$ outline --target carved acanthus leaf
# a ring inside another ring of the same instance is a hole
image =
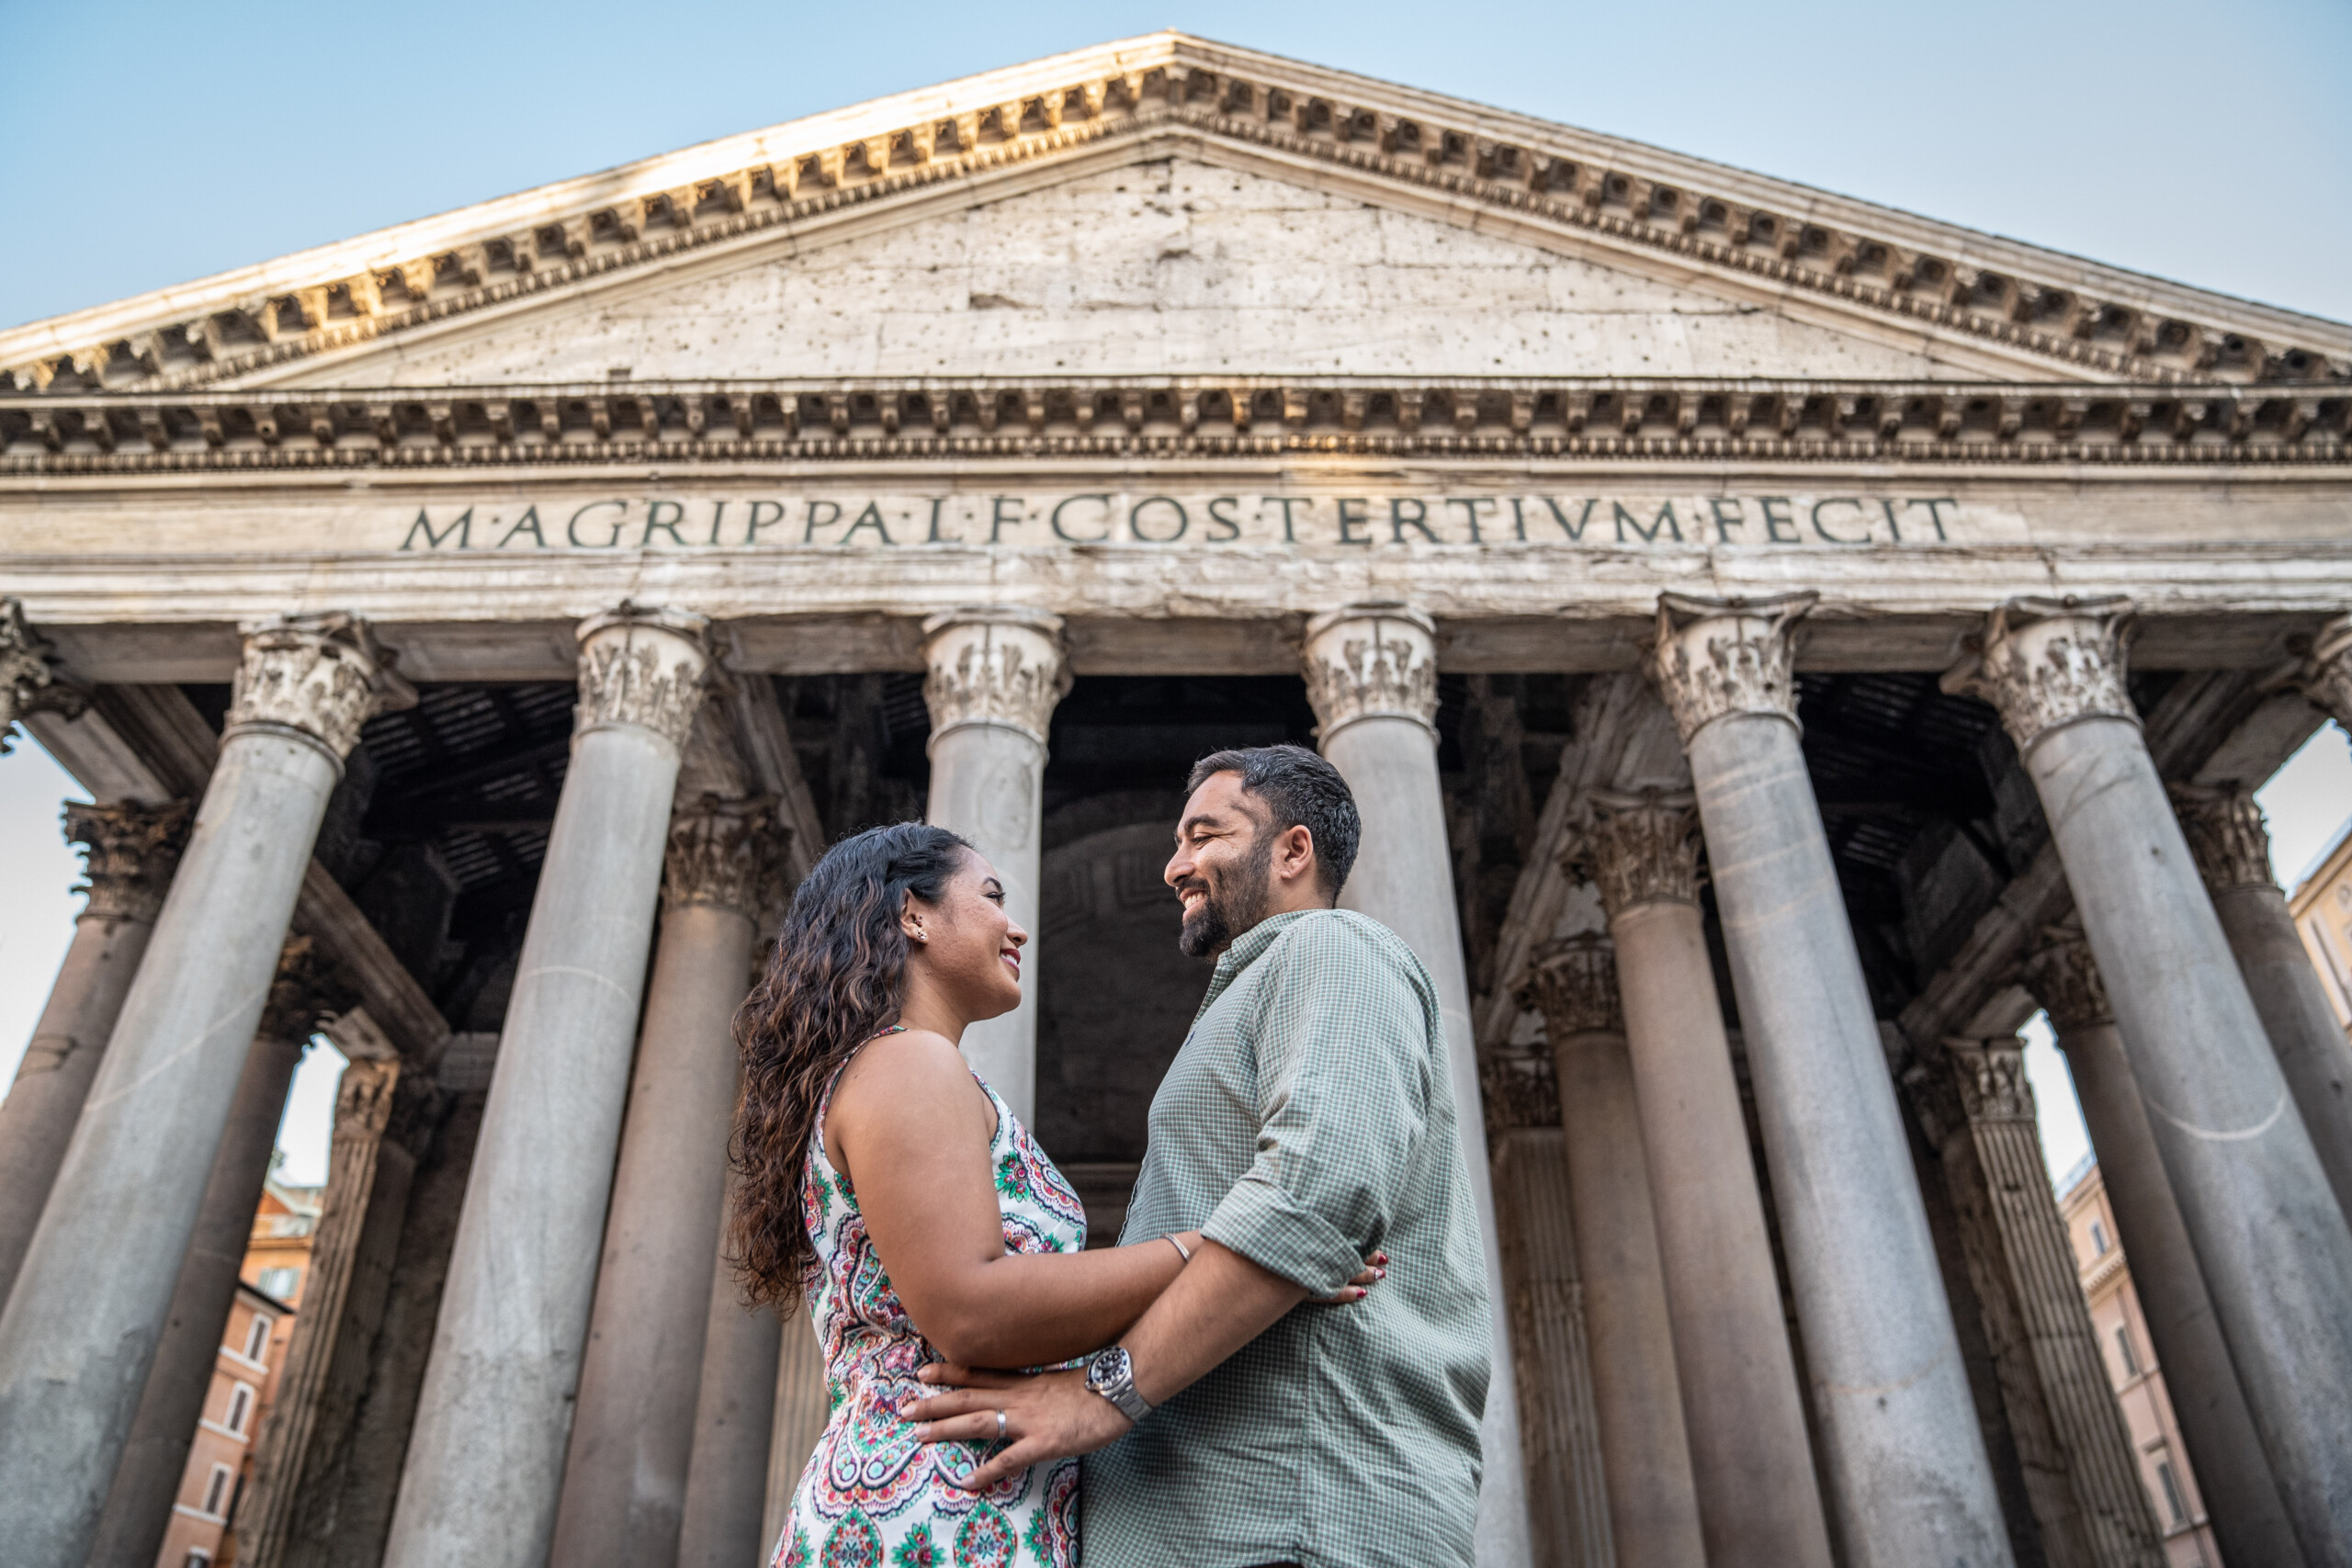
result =
[[[1510,1047],[1485,1056],[1480,1065],[1487,1125],[1490,1134],[1515,1128],[1558,1126],[1561,1122],[1555,1071],[1549,1053]]]
[[[2352,613],[2333,618],[2317,635],[2308,654],[2298,666],[2291,667],[2277,682],[2299,688],[2312,703],[2325,711],[2341,727],[2352,731]]]
[[[764,798],[729,801],[706,795],[698,804],[673,816],[663,869],[662,900],[666,906],[709,904],[740,911],[763,931],[768,927],[780,901],[784,851],[790,832],[776,821],[773,802]]]
[[[247,627],[224,735],[246,725],[280,726],[297,730],[324,745],[338,759],[347,756],[367,721],[379,713],[414,706],[416,693],[393,670],[397,655],[379,645],[368,622],[345,614],[288,615],[276,622]]]
[[[2077,925],[2046,928],[2041,947],[2028,958],[2026,968],[2027,986],[2050,1017],[2062,1046],[2072,1031],[2113,1022],[2114,1013],[2086,935]]]
[[[69,718],[78,716],[87,704],[83,691],[58,677],[51,645],[28,626],[18,599],[0,597],[0,755],[11,750],[15,725],[24,716],[38,712],[57,712]]]
[[[1646,671],[1672,713],[1685,746],[1710,721],[1736,713],[1762,714],[1796,721],[1793,662],[1795,624],[1812,609],[1819,595],[1807,592],[1758,600],[1708,600],[1670,592],[1660,594],[1656,637],[1646,660]]]
[[[683,749],[703,695],[709,662],[706,618],[691,613],[627,604],[584,620],[580,626],[579,700],[575,712],[575,730],[581,732],[609,725],[631,725],[649,729]]]
[[[177,801],[153,807],[135,804],[96,805],[67,802],[63,813],[65,840],[84,847],[86,901],[85,917],[152,922],[156,919],[185,845],[192,814],[188,802]]]
[[[1605,911],[1613,919],[1623,912],[1650,902],[1698,903],[1700,826],[1693,795],[1650,789],[1635,795],[1597,790],[1588,797],[1589,814],[1582,829],[1566,846],[1562,861],[1571,874],[1596,884]]]
[[[924,694],[932,721],[933,740],[950,729],[967,725],[995,725],[1018,730],[1045,745],[1053,711],[1073,681],[1063,656],[1060,618],[1042,612],[1001,606],[945,613],[924,623],[927,668]]]
[[[2264,815],[2250,792],[2241,789],[2216,789],[2177,784],[2169,787],[2177,818],[2203,882],[2211,894],[2233,888],[2276,886],[2270,864],[2269,843]]]
[[[1357,604],[1317,616],[1308,626],[1304,647],[1304,672],[1320,738],[1326,742],[1346,725],[1368,717],[1405,717],[1423,726],[1434,738],[1437,698],[1434,623],[1427,616],[1402,604]]]
[[[308,936],[298,934],[287,938],[258,1028],[264,1037],[281,1040],[305,1040],[319,1031],[322,1016],[348,1003],[352,994],[332,960]]]
[[[1996,1121],[2019,1121],[2030,1123],[2036,1119],[2032,1090],[2024,1070],[2024,1041],[2014,1035],[1978,1039],[1949,1039],[1944,1043],[1962,1109],[1973,1125]]]
[[[1544,1016],[1547,1034],[1555,1051],[1576,1035],[1598,1032],[1623,1034],[1624,1025],[1611,941],[1601,932],[1584,932],[1546,942],[1530,958],[1526,997]]]
[[[1945,692],[1976,696],[1995,705],[2020,754],[2050,730],[2087,718],[2110,717],[2140,722],[2125,685],[2126,650],[2133,623],[2131,600],[2120,595],[2087,600],[2020,597],[1991,611],[1978,649],[1947,672],[1940,682]]]

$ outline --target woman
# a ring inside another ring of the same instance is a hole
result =
[[[1077,1462],[1069,1460],[1023,1472],[979,1495],[957,1486],[984,1460],[988,1444],[918,1443],[897,1412],[926,1361],[1016,1369],[1062,1363],[1114,1342],[1175,1278],[1200,1239],[1194,1232],[1089,1253],[1080,1201],[1001,1100],[964,1064],[957,1048],[964,1028],[1017,1007],[1024,932],[1007,915],[1001,879],[967,842],[939,828],[908,823],[864,831],[831,849],[797,889],[765,975],[738,1018],[745,1081],[734,1150],[741,1179],[729,1241],[753,1296],[788,1315],[805,1294],[823,1346],[833,1410],[799,1483],[773,1564],[916,1568],[1028,1561],[1060,1568],[1077,1563]],[[1379,1271],[1370,1267],[1338,1300],[1358,1300]]]

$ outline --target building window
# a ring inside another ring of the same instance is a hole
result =
[[[2156,1473],[2169,1517],[2169,1524],[2176,1529],[2188,1523],[2187,1509],[2175,1470],[2167,1457],[2158,1457],[2155,1462]]]
[[[2142,1370],[2137,1359],[2127,1325],[2120,1324],[2115,1327],[2114,1335],[2123,1368],[2127,1376],[2137,1376]]]
[[[203,1548],[190,1547],[187,1551],[181,1568],[208,1568],[213,1560],[210,1552]]]
[[[2098,1219],[2093,1219],[2089,1224],[2089,1235],[2096,1255],[2104,1256],[2109,1249],[2111,1244],[2103,1224]]]
[[[239,1382],[232,1386],[224,1425],[231,1433],[243,1436],[253,1404],[254,1391],[250,1385]]]
[[[243,1354],[246,1360],[257,1363],[264,1362],[274,1321],[266,1314],[255,1314],[249,1324]]]
[[[261,1270],[256,1280],[256,1288],[264,1293],[282,1302],[289,1299],[296,1288],[300,1276],[298,1269],[290,1267],[275,1267]]]
[[[201,1509],[204,1514],[217,1517],[224,1516],[234,1477],[232,1470],[227,1464],[214,1463],[204,1488]]]

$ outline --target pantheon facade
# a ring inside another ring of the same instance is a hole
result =
[[[295,1057],[320,1027],[348,1055],[311,1280],[233,1530],[239,1565],[755,1568],[825,1404],[808,1325],[743,1312],[718,1257],[735,1008],[796,875],[843,832],[922,815],[968,833],[1001,867],[1037,952],[1028,999],[967,1045],[1116,1233],[1153,1089],[1204,986],[1159,876],[1188,762],[1222,744],[1318,744],[1356,788],[1367,840],[1344,901],[1399,931],[1442,992],[1497,1316],[1478,1540],[1482,1568],[2155,1568],[2165,1561],[2043,1172],[2017,1029],[2046,1009],[2070,1061],[2194,1468],[2230,1568],[2352,1565],[2352,1059],[2270,877],[2254,786],[2352,697],[2352,329],[1472,103],[1164,33],[866,103],[0,333],[0,706],[81,780],[90,902],[0,1124],[0,1556],[28,1568],[152,1563]]]

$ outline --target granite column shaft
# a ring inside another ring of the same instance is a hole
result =
[[[778,1317],[771,1309],[744,1305],[740,1285],[723,1251],[715,1250],[684,1512],[677,1547],[678,1568],[741,1568],[762,1560],[763,1519],[780,1346]]]
[[[1476,1532],[1479,1568],[1523,1562],[1530,1548],[1515,1374],[1488,1157],[1480,1107],[1480,1077],[1469,1011],[1469,991],[1436,753],[1435,630],[1428,617],[1399,604],[1352,606],[1316,616],[1306,629],[1304,666],[1322,752],[1348,782],[1362,819],[1362,849],[1339,904],[1385,923],[1416,953],[1436,984],[1449,1043],[1455,1118],[1481,1232],[1489,1301],[1491,1374],[1482,1427],[1485,1464]]]
[[[1808,1363],[1835,1526],[1849,1568],[1905,1568],[1928,1562],[2005,1568],[2013,1559],[1868,990],[1800,741],[1792,670],[1792,623],[1811,606],[1810,594],[1747,604],[1709,601],[1663,595],[1650,671],[1674,714],[1689,754]]]
[[[220,755],[185,852],[0,1324],[0,1471],[11,1485],[10,1556],[28,1568],[81,1568],[156,1351],[329,795],[364,721],[382,705],[409,698],[362,622],[334,615],[293,618],[248,634]]]
[[[732,1023],[747,990],[758,915],[770,903],[776,856],[770,814],[763,803],[707,800],[674,819],[664,866],[662,914],[616,1175],[552,1549],[552,1561],[586,1568],[670,1568],[678,1551],[710,1308],[710,1260],[718,1250],[729,1126],[738,1078]]]
[[[2065,1056],[2145,1322],[2218,1545],[2226,1562],[2299,1568],[2303,1560],[2241,1388],[2170,1184],[2095,961],[2079,929],[2052,930],[2030,964],[2030,987],[2047,1012]]]
[[[534,899],[383,1561],[391,1568],[435,1568],[458,1561],[486,1568],[543,1568],[548,1561],[628,1082],[680,753],[700,699],[707,659],[700,616],[626,607],[581,625],[580,702],[572,753]]]
[[[1612,956],[1607,937],[1587,932],[1544,949],[1532,966],[1531,989],[1545,1018],[1558,1086],[1571,1216],[1612,1537],[1619,1568],[1704,1568],[1707,1559],[1645,1154]]]
[[[185,839],[189,811],[185,802],[150,808],[137,805],[93,806],[68,803],[64,810],[66,840],[85,846],[88,900],[13,1083],[0,1104],[0,1304],[6,1303],[148,942]]]
[[[1690,796],[1600,795],[1575,857],[1600,889],[1612,940],[1630,1065],[1697,1501],[1711,1568],[1828,1568],[1829,1542],[1766,1222],[1698,901],[1698,819]]]
[[[2123,682],[2128,603],[2018,600],[1992,612],[1978,652],[1946,676],[1947,687],[1984,696],[1996,705],[2038,792],[2132,1066],[2132,1074],[2239,1379],[2311,1568],[2352,1566],[2352,1445],[2344,1441],[2346,1408],[2352,1404],[2352,1238],[2174,816]]]
[[[1009,1014],[970,1025],[961,1041],[968,1063],[1026,1122],[1034,1121],[1042,849],[1042,789],[1051,715],[1071,681],[1063,658],[1060,618],[1040,612],[1007,607],[981,607],[936,615],[923,624],[928,671],[924,692],[932,721],[928,821],[963,835],[993,864],[1004,889],[1006,912],[1031,938],[1023,951],[1023,983],[1020,1005]]]

